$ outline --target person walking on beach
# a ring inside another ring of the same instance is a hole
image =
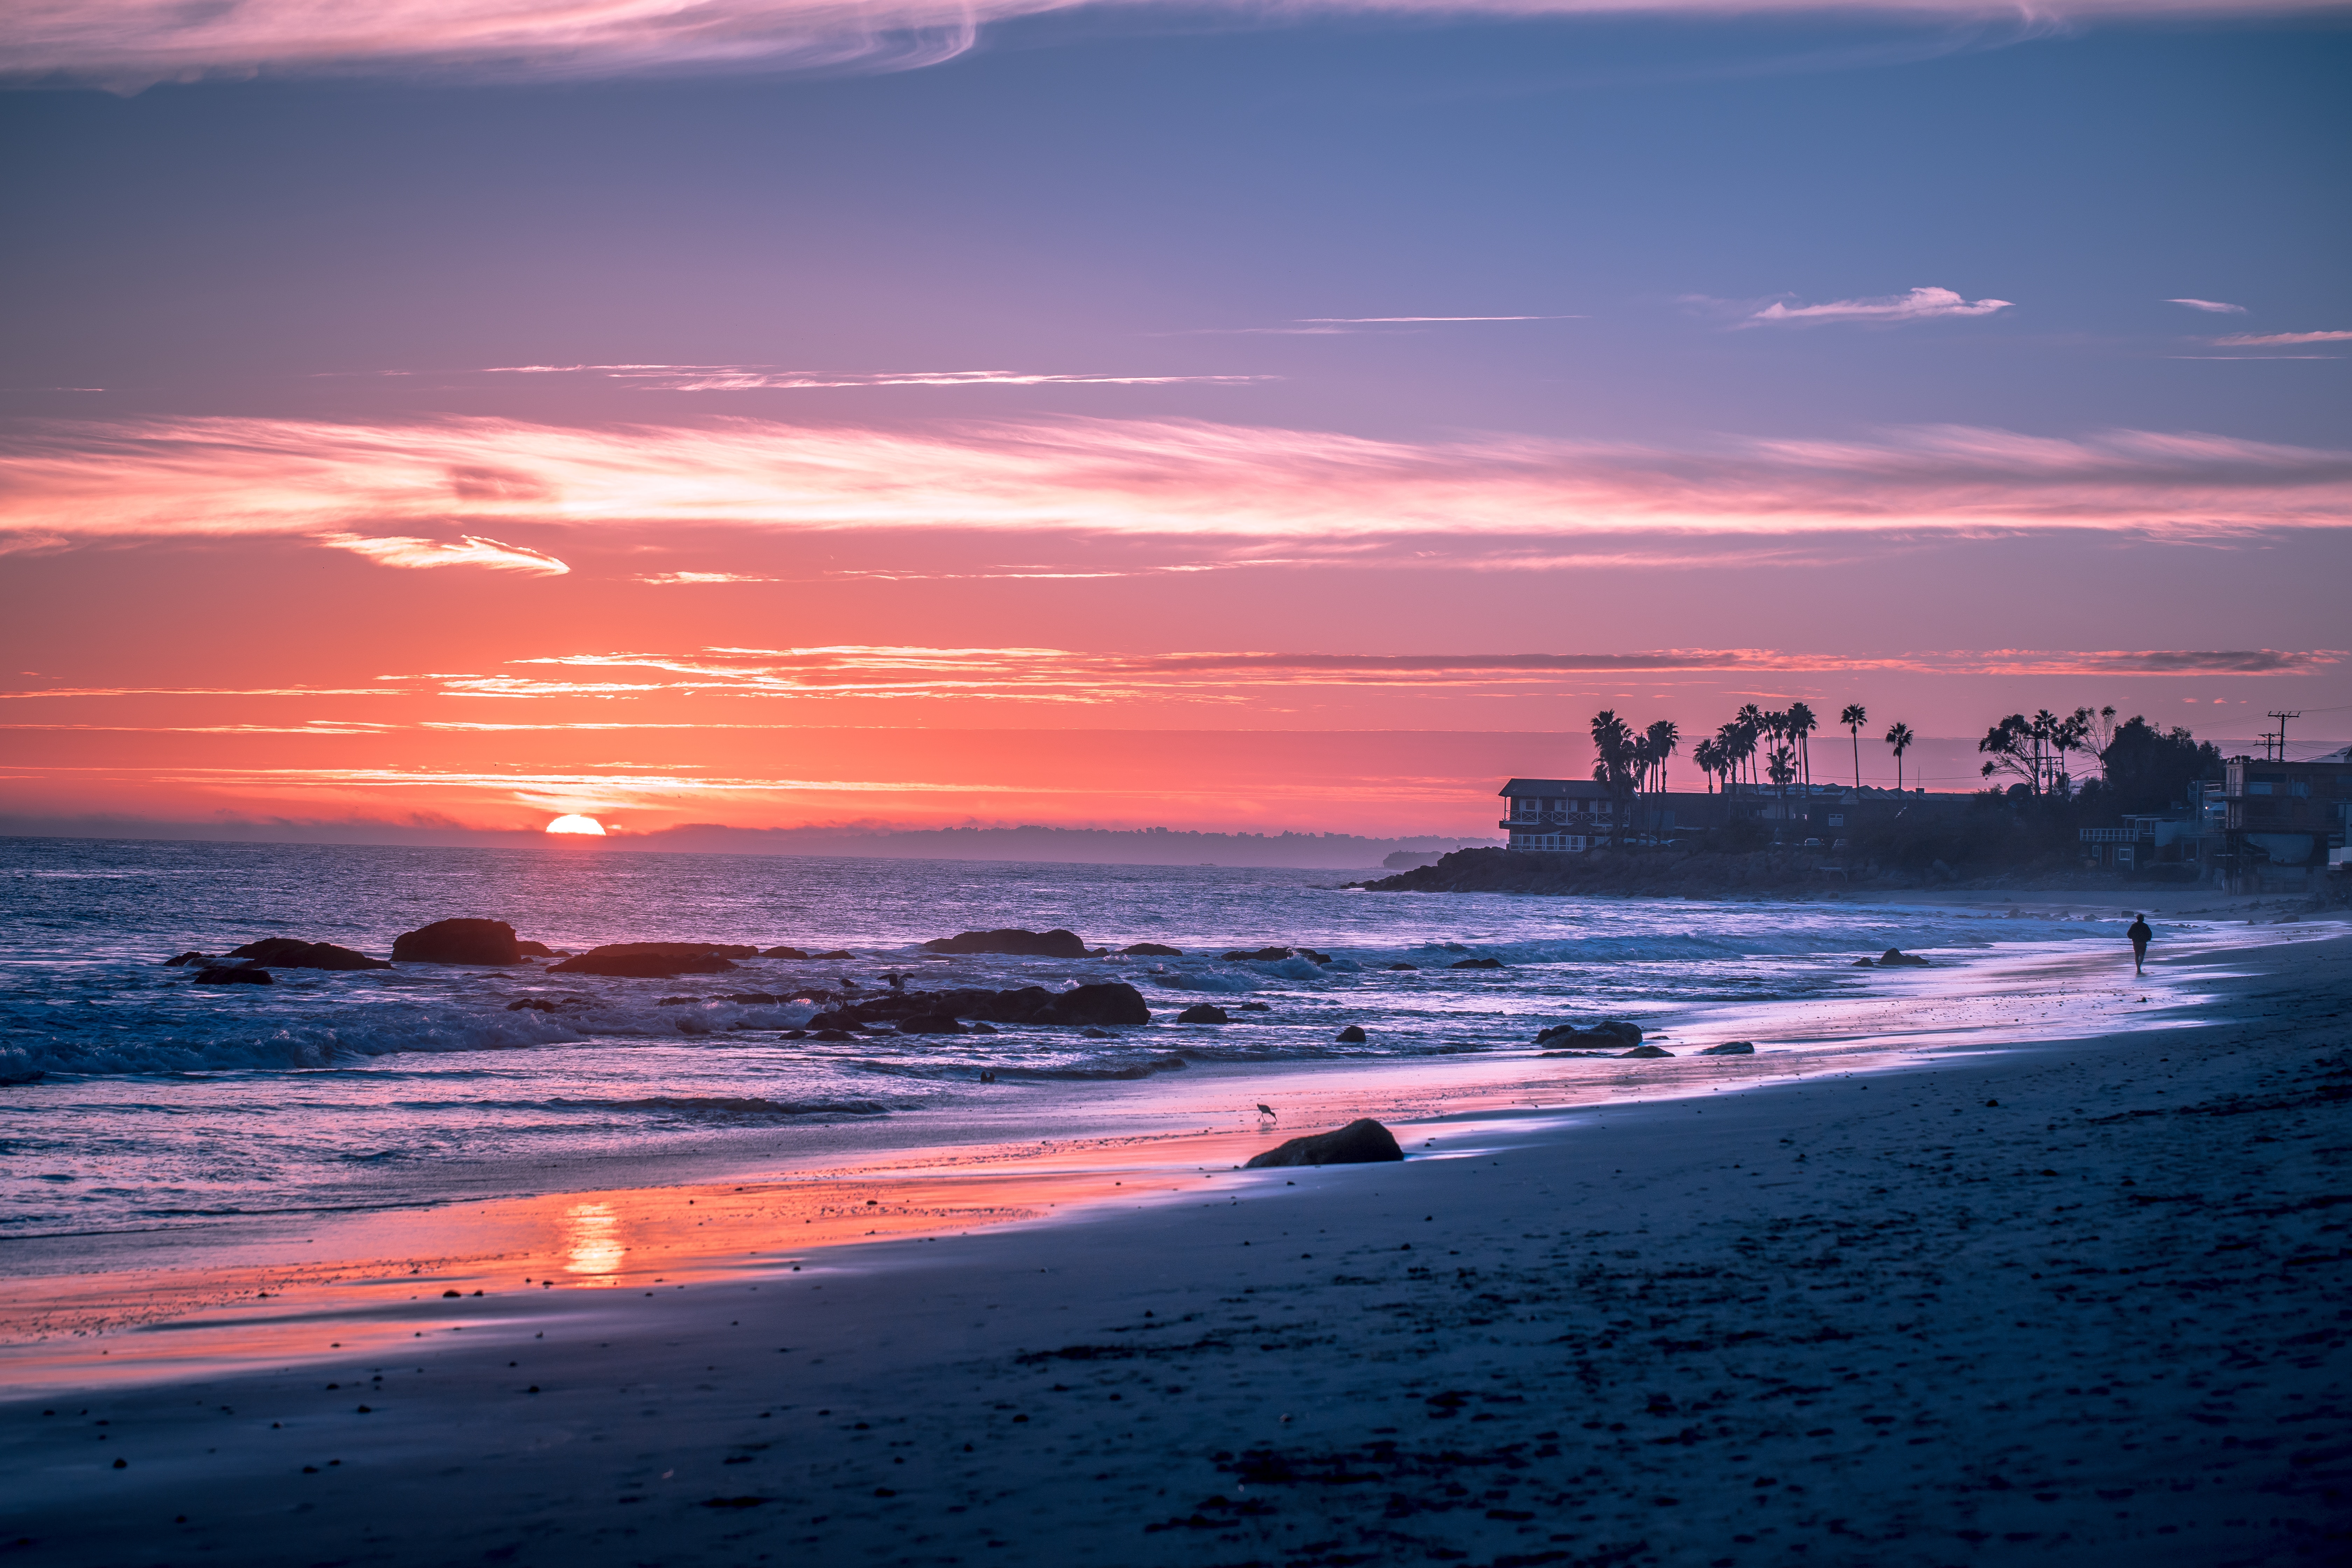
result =
[[[2140,913],[2135,911],[2134,921],[2126,933],[2134,950],[2136,977],[2143,973],[2146,956],[2152,931]]]

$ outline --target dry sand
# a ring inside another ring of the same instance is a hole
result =
[[[1214,1170],[1136,1205],[1092,1183],[1049,1222],[733,1260],[741,1224],[673,1277],[615,1272],[605,1290],[514,1289],[356,1316],[330,1293],[236,1354],[215,1347],[166,1377],[110,1352],[199,1327],[88,1338],[0,1411],[0,1538],[28,1563],[2336,1563],[2352,1559],[2352,1409],[2347,1409],[2352,1072],[2352,938],[2176,957],[2189,1016],[1996,1052],[1958,1048],[1933,1025],[1934,990],[1916,981],[1914,1050],[1885,1068],[1544,1114],[1483,1110],[1403,1129],[1407,1164],[1247,1174]],[[2019,1026],[2115,979],[2078,968],[2018,989]]]

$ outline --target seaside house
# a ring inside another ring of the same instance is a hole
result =
[[[1551,850],[1580,851],[1591,848],[1613,831],[1615,804],[1603,785],[1591,781],[1513,778],[1497,793],[1508,802],[1508,815],[1497,824],[1508,833],[1507,847],[1513,850]]]
[[[2352,747],[2319,758],[2299,762],[2240,756],[2227,760],[2221,798],[2225,815],[2218,869],[2235,889],[2252,891],[2301,886],[2338,862],[2352,831]]]

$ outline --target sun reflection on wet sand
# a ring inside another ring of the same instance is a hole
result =
[[[622,1245],[619,1221],[605,1203],[579,1203],[567,1207],[562,1215],[562,1247],[566,1255],[565,1272],[575,1276],[590,1276],[579,1283],[608,1287],[619,1284],[618,1273],[627,1248]]]

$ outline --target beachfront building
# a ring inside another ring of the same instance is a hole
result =
[[[2221,798],[2226,817],[2219,868],[2234,889],[2254,891],[2299,887],[2342,861],[2342,852],[2352,834],[2352,747],[2320,758],[2304,761],[2237,757],[2227,760]]]
[[[1497,824],[1508,833],[1507,847],[1514,850],[1551,850],[1580,851],[1591,848],[1615,829],[1614,803],[1606,788],[1591,781],[1513,778],[1497,793],[1508,802],[1508,815]]]

